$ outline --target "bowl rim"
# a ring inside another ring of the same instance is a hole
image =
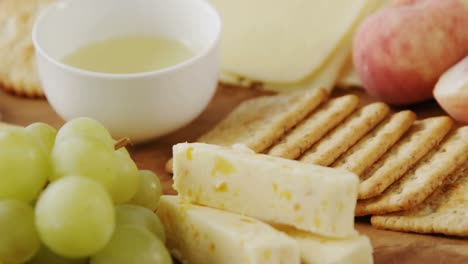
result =
[[[222,21],[220,16],[216,9],[207,1],[203,0],[188,0],[190,1],[194,1],[203,6],[204,6],[214,19],[215,27],[215,37],[208,46],[208,47],[192,56],[188,59],[171,66],[156,70],[150,71],[131,73],[105,73],[86,70],[68,65],[54,58],[45,51],[40,44],[38,37],[39,28],[42,22],[50,13],[60,9],[66,2],[81,1],[79,0],[60,0],[60,1],[53,3],[42,11],[38,16],[34,22],[32,32],[32,42],[37,53],[56,66],[79,75],[109,79],[134,79],[138,78],[151,77],[168,73],[174,72],[182,68],[188,67],[194,64],[201,59],[207,56],[218,47],[222,32]]]

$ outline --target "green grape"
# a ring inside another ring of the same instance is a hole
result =
[[[162,242],[158,239],[149,231],[141,227],[131,226],[123,226],[121,227],[117,227],[110,242],[106,247],[91,258],[90,264],[127,264],[131,263],[146,264],[171,264],[172,262],[170,255]]]
[[[128,150],[124,147],[121,148],[116,151],[119,151],[123,154],[130,157],[130,152],[129,154]]]
[[[75,137],[55,143],[51,156],[54,172],[51,176],[51,180],[54,181],[68,175],[76,175],[90,178],[99,182],[108,190],[111,190],[116,177],[116,157],[113,149],[106,148],[106,145],[99,141],[84,137]]]
[[[109,146],[113,146],[114,142],[111,135],[108,131],[102,124],[95,120],[90,118],[80,117],[69,121],[61,127],[57,134],[56,138],[56,142],[60,142],[67,139],[73,138],[80,136],[94,137],[97,141],[101,141],[105,144]]]
[[[134,196],[129,203],[142,206],[154,211],[157,209],[160,197],[162,194],[162,188],[161,183],[157,175],[155,175],[152,171],[144,170],[140,170],[139,173],[140,177],[140,181],[139,188]]]
[[[48,177],[51,173],[51,169],[50,160],[39,144],[31,135],[22,128],[20,129],[15,129],[0,131],[0,199],[15,199],[27,202],[33,201],[39,194],[42,189],[45,185]]]
[[[20,130],[24,128],[22,127],[14,124],[2,123],[0,122],[0,130],[3,131],[18,130],[18,129]],[[1,264],[1,261],[0,263]]]
[[[112,235],[115,224],[115,212],[111,197],[103,187],[98,183],[88,178],[76,176],[67,176],[49,185],[40,197],[36,205],[36,223],[42,242],[55,253],[65,257],[74,258],[80,258],[89,256],[101,250],[108,242]]]
[[[40,246],[40,241],[34,223],[34,211],[27,203],[16,200],[2,200],[0,203],[0,262],[7,264],[12,264],[23,263],[32,257],[36,253]]]
[[[163,242],[165,242],[165,234],[164,227],[161,222],[158,216],[153,212],[146,208],[140,206],[132,205],[120,205],[116,207],[116,226],[132,225],[144,227],[146,228],[159,238]]]
[[[49,125],[45,123],[42,123],[39,122],[31,124],[24,129],[33,136],[39,143],[42,146],[46,153],[50,153],[53,147],[55,140],[56,135],[57,133],[56,129]]]
[[[140,178],[138,169],[136,165],[128,153],[124,148],[115,151],[116,159],[116,176],[111,190],[111,194],[115,203],[119,204],[127,202],[134,196],[139,187]]]
[[[41,247],[34,257],[27,262],[25,263],[30,264],[86,264],[88,260],[87,258],[82,258],[76,259],[66,258],[62,256],[56,254],[46,247],[47,246],[42,245]]]

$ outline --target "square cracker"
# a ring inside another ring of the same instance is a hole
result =
[[[318,141],[328,132],[335,127],[353,112],[358,105],[359,101],[358,97],[354,95],[348,95],[335,98],[321,106],[296,127],[282,138],[281,141],[276,144],[269,150],[267,154],[290,159],[296,159],[311,146]]]
[[[312,111],[316,108],[327,98],[328,92],[322,89],[312,89],[312,90],[284,93],[272,96],[265,96],[248,100],[242,103],[223,120],[211,130],[196,140],[205,143],[226,146],[230,146],[236,144],[243,144],[256,152],[262,152],[268,148],[285,133],[302,120]]]
[[[372,214],[377,215],[404,210],[408,210],[420,204],[445,181],[444,180],[458,168],[467,162],[468,158],[468,126],[464,126],[454,131],[436,148],[431,151],[417,163],[415,167],[408,171],[401,179],[390,186],[379,196],[364,200],[359,200],[355,212],[357,216],[368,215]]]
[[[366,171],[361,177],[361,182],[359,186],[359,199],[368,199],[379,195],[389,186],[396,181],[406,172],[419,160],[432,149],[442,141],[445,136],[451,129],[453,121],[447,117],[435,117],[417,121],[403,137],[379,160]]]
[[[224,119],[208,132],[197,139],[197,142],[227,146],[231,146],[235,144],[243,144],[258,153],[265,151],[268,148],[284,134],[307,116],[312,111],[320,105],[328,96],[328,92],[323,89],[309,89],[311,90],[283,93],[272,96],[263,96],[245,101],[236,108]],[[172,160],[166,163],[166,171],[172,171]]]
[[[410,127],[416,118],[416,115],[412,112],[407,110],[395,113],[364,137],[336,161],[332,165],[332,167],[345,169],[354,173],[360,175],[375,162],[392,146],[397,142]]]
[[[468,163],[459,168],[456,172],[449,176],[441,187],[440,187],[420,205],[407,211],[402,211],[380,216],[372,216],[371,221],[372,225],[378,228],[399,231],[423,233],[437,233],[454,236],[461,236],[468,237]]]
[[[35,60],[35,52],[31,37],[33,24],[36,18],[41,11],[56,0],[0,0],[0,86],[12,93],[29,97],[43,97],[44,94],[41,88],[37,72]]]
[[[300,159],[301,161],[323,166],[328,166],[334,162],[337,158],[345,152],[361,138],[377,125],[386,117],[390,110],[386,104],[379,102],[377,103],[373,103],[363,107],[348,117],[345,121],[307,151],[304,154]]]

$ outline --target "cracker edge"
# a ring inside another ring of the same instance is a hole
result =
[[[397,165],[400,175],[396,175],[394,170],[382,173],[384,180],[380,175],[378,183],[375,178],[369,181],[373,175],[372,175],[361,182],[359,186],[358,199],[369,199],[377,196],[381,194],[391,185],[402,177],[426,155],[440,144],[449,133],[453,125],[453,121],[447,117],[432,117],[435,118],[441,118],[440,125],[436,128],[438,133],[437,138],[433,132],[428,136],[433,140],[430,142],[422,142],[422,148],[420,145],[415,152],[419,152],[417,156],[412,155],[411,158],[415,158],[411,161],[405,160],[405,164],[404,168],[399,162]],[[401,146],[398,142],[387,151],[374,165],[386,161],[382,159],[390,158],[387,155],[391,154],[391,151],[400,147]],[[362,189],[363,183],[375,183],[370,187],[366,187],[367,192]],[[380,169],[386,165],[384,164],[374,172],[379,172]],[[400,140],[400,142],[408,136],[407,133]],[[365,173],[369,172],[372,168],[371,166]],[[421,122],[428,119],[418,120],[418,122]],[[404,171],[399,171],[402,167]],[[407,132],[411,132],[411,129]]]

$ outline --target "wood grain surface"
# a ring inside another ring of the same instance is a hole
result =
[[[439,236],[422,235],[379,230],[370,226],[368,218],[359,218],[356,223],[357,229],[370,237],[374,248],[374,258],[376,264],[411,263],[437,264],[442,263],[459,264],[468,263],[468,239],[450,238]],[[209,129],[224,117],[237,105],[245,99],[256,97],[265,93],[257,90],[220,86],[215,96],[209,106],[194,122],[172,134],[142,145],[130,146],[130,151],[139,168],[152,170],[158,174],[163,184],[165,193],[174,195],[171,176],[164,171],[164,165],[171,155],[171,148],[175,143],[195,140],[200,135]],[[21,125],[25,125],[38,121],[48,123],[58,128],[63,124],[63,120],[60,119],[49,105],[46,100],[40,100],[26,99],[12,96],[0,91],[0,120],[4,122]],[[410,107],[421,118],[443,114],[442,110],[432,101]],[[349,93],[357,94],[361,99],[361,105],[374,101],[361,90],[335,90],[333,96]]]

